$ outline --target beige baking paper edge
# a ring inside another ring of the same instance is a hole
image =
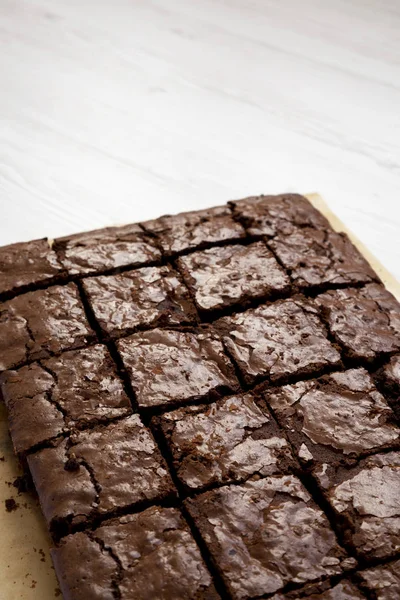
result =
[[[50,541],[37,501],[27,493],[18,494],[12,483],[21,473],[13,453],[7,427],[5,406],[0,402],[0,460],[0,478],[0,596],[1,600],[52,600],[60,595],[56,578],[49,553]],[[317,194],[306,195],[314,206],[322,212],[336,231],[345,231],[382,279],[388,289],[400,300],[400,284],[355,237],[331,211],[321,197]],[[5,501],[9,498],[14,498],[18,505],[17,511],[9,512],[5,511]]]

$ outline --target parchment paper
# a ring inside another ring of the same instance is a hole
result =
[[[5,407],[0,402],[0,600],[52,600],[61,596],[49,553],[50,541],[37,500],[27,493],[19,493],[11,484],[21,473],[14,455],[8,432]],[[400,283],[388,272],[331,211],[319,194],[308,194],[308,198],[326,217],[336,231],[345,231],[382,279],[388,289],[400,300]],[[5,500],[13,498],[18,505],[16,511],[8,512],[5,507]]]

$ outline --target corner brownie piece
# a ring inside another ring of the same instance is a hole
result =
[[[246,198],[230,202],[235,217],[243,224],[250,235],[273,237],[278,234],[288,235],[300,227],[311,227],[318,230],[325,229],[330,231],[331,227],[328,221],[305,197],[298,194],[283,194],[281,195],[264,195]]]
[[[169,330],[156,329],[135,334],[118,342],[118,348],[130,377],[138,404],[143,408],[166,407],[195,400],[204,400],[215,399],[224,394],[236,391],[238,387],[233,366],[224,354],[222,343],[212,331],[200,330]]]
[[[324,495],[336,513],[336,521],[341,528],[346,539],[354,548],[358,555],[364,559],[379,558],[387,558],[400,551],[400,453],[390,452],[367,457],[354,466],[336,466],[325,463],[314,471],[322,491]]]
[[[89,521],[99,515],[111,514],[131,507],[138,503],[153,501],[176,494],[165,463],[150,432],[142,423],[138,415],[132,415],[124,419],[81,432],[76,432],[61,440],[53,447],[48,447],[28,456],[28,465],[38,494],[42,509],[51,531],[57,535],[68,533],[70,528]]]
[[[306,228],[295,229],[292,234],[278,233],[268,244],[278,258],[280,262],[290,273],[291,280],[300,289],[314,286],[327,287],[331,285],[366,283],[377,280],[377,276],[368,263],[351,242],[347,235],[329,230]]]
[[[324,581],[314,584],[310,584],[299,590],[295,590],[282,594],[279,593],[271,597],[271,600],[344,600],[363,600],[366,598],[356,586],[355,584],[350,581],[345,579],[335,585],[331,585],[330,581]]]
[[[349,558],[339,546],[326,518],[297,478],[292,475],[246,481],[243,485],[232,485],[204,493],[185,502],[195,522],[230,593],[234,599],[247,599],[278,591],[290,582],[301,583],[311,581],[341,573],[343,569],[353,566],[355,561]]]
[[[317,373],[325,368],[340,365],[340,354],[328,340],[325,329],[311,304],[304,299],[296,297],[292,299],[279,301],[221,319],[214,324],[221,333],[225,344],[239,368],[246,383],[251,384],[261,377],[267,377],[272,381],[286,381],[290,376]]]
[[[315,301],[320,308],[331,332],[335,338],[343,347],[349,358],[356,359],[363,359],[370,362],[383,355],[400,351],[400,305],[394,297],[383,286],[376,284],[369,284],[362,288],[331,290],[316,297]]]
[[[167,599],[182,600],[216,600],[220,597],[215,590],[212,580],[189,529],[179,512],[173,508],[163,508],[154,506],[141,513],[122,517],[105,523],[95,530],[68,536],[51,552],[64,600],[112,600],[116,598],[123,600],[163,600]]]
[[[261,410],[255,402],[252,394],[245,394],[226,398],[208,406],[197,406],[182,408],[155,418],[154,423],[162,431],[173,458],[173,464],[180,481],[188,490],[199,489],[214,483],[224,483],[244,479],[256,474],[265,476],[286,473],[296,466],[289,446],[267,409]]]
[[[132,333],[134,330],[162,325],[188,324],[196,322],[196,311],[186,288],[177,277],[173,270],[166,266],[160,267],[147,267],[114,275],[96,277],[84,280],[83,285],[89,301],[100,326],[105,334],[115,337],[123,333]]]
[[[300,382],[296,384],[273,389],[267,389],[264,396],[267,402],[271,407],[282,428],[286,430],[287,434],[301,461],[309,468],[319,463],[341,463],[352,461],[358,457],[388,448],[400,447],[400,429],[394,424],[394,414],[383,397],[377,390],[368,372],[360,368],[324,376],[318,379]]]
[[[99,344],[89,348],[66,352],[59,356],[23,367],[16,371],[5,371],[0,378],[2,396],[7,406],[9,427],[16,454],[24,454],[34,447],[51,439],[74,427],[78,428],[130,414],[132,410],[129,400],[117,375],[112,361],[105,347]]]
[[[160,259],[161,254],[154,242],[137,223],[120,227],[112,227],[91,231],[56,239],[53,244],[61,262],[71,275],[81,275],[109,270],[114,268],[143,265]]]
[[[289,279],[283,270],[263,242],[257,242],[250,245],[235,245],[213,248],[178,258],[177,264],[186,283],[193,293],[197,307],[202,311],[211,311],[225,308],[237,304],[243,306],[259,298],[266,298],[287,292],[289,288]]]
[[[89,325],[75,284],[71,283],[64,286],[56,286],[27,293],[0,304],[0,371],[13,368],[27,362],[81,346],[94,338],[94,334]]]
[[[0,294],[12,294],[19,291],[26,290],[33,285],[46,282],[50,282],[63,274],[63,269],[61,265],[58,261],[56,253],[52,250],[47,239],[37,240],[0,247]]]
[[[400,596],[400,560],[398,560],[393,562],[361,571],[357,574],[361,582],[361,587],[366,590],[369,598],[373,598],[373,600],[397,600]]]
[[[165,255],[169,256],[187,251],[195,248],[200,249],[223,242],[237,240],[246,236],[242,226],[234,220],[228,205],[203,210],[163,216],[157,219],[142,223],[143,228],[155,236]]]

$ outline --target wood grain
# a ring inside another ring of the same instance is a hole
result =
[[[99,226],[151,218],[163,213],[209,206],[254,193],[318,190],[333,209],[395,276],[400,276],[400,6],[398,0],[339,0],[329,3],[318,0],[150,0],[2,0],[0,7],[0,244],[43,236],[52,237]]]

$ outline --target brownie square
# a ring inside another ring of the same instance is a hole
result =
[[[161,256],[160,252],[155,243],[143,230],[137,223],[120,227],[112,227],[91,231],[56,239],[53,244],[62,264],[71,275],[82,275],[96,272],[100,272],[122,267],[143,265],[159,260]]]
[[[366,596],[357,588],[355,584],[346,579],[334,585],[327,581],[323,581],[319,583],[309,584],[299,590],[293,590],[284,594],[279,593],[272,596],[270,600],[299,600],[303,599],[314,600],[365,600]]]
[[[363,570],[357,574],[361,582],[361,586],[368,594],[368,598],[373,598],[373,600],[398,600],[400,597],[400,560],[398,560],[393,562]]]
[[[280,590],[290,582],[303,583],[338,574],[345,568],[354,565],[354,559],[347,558],[345,552],[338,546],[334,532],[330,529],[329,522],[297,478],[293,474],[248,481],[244,484],[226,486],[216,490],[206,492],[185,502],[195,522],[230,593],[234,599],[249,599]]]
[[[56,286],[27,293],[0,304],[0,371],[13,368],[27,362],[81,346],[94,338],[94,334],[89,325],[75,284],[71,283],[64,286]]]
[[[104,346],[97,345],[85,349],[66,352],[59,356],[23,367],[16,371],[5,371],[0,378],[2,395],[7,407],[10,433],[13,441],[14,449],[17,454],[24,454],[34,447],[47,441],[74,427],[80,428],[126,415],[132,412],[131,405],[122,385],[115,372],[113,362]]]
[[[340,364],[340,354],[328,340],[325,329],[312,306],[304,299],[296,297],[292,299],[278,301],[228,317],[221,318],[215,325],[223,336],[224,343],[236,362],[246,383],[251,384],[262,377],[266,377],[273,381],[285,382],[290,376],[317,373],[327,367],[333,367]]]
[[[182,484],[189,490],[203,488],[214,483],[225,483],[245,479],[256,474],[265,476],[290,472],[295,466],[289,445],[266,408],[262,409],[255,403],[252,393],[225,398],[208,406],[195,406],[183,408],[164,414],[153,421],[162,432],[172,455],[174,468]]]
[[[285,194],[281,195],[264,195],[252,197],[230,202],[235,217],[243,224],[250,235],[273,237],[278,234],[288,235],[300,227],[311,227],[318,230],[325,229],[331,229],[329,222],[306,198],[298,194]]]
[[[362,288],[332,290],[318,296],[315,301],[321,310],[331,332],[335,338],[343,347],[348,357],[352,359],[363,359],[370,362],[384,354],[398,352],[400,348],[400,305],[397,301],[383,286],[376,284],[369,284]]]
[[[324,463],[314,472],[324,495],[336,513],[336,521],[343,531],[343,535],[362,559],[380,558],[387,558],[400,551],[400,452],[390,452],[367,457],[354,466],[336,466]]]
[[[143,408],[166,407],[196,400],[216,399],[221,395],[236,391],[238,386],[233,366],[224,354],[222,343],[212,331],[170,330],[155,329],[150,331],[135,334],[118,342],[118,348],[130,377],[139,406]]]
[[[111,514],[134,506],[139,503],[148,502],[175,495],[174,488],[165,463],[150,432],[142,423],[138,415],[132,415],[124,419],[81,432],[73,433],[53,447],[44,448],[28,456],[28,464],[39,498],[44,515],[52,532],[58,535],[67,533],[71,528],[90,521],[97,516]]]
[[[265,398],[272,409],[281,426],[286,430],[287,434],[301,461],[308,467],[314,467],[315,464],[348,462],[364,455],[385,449],[400,447],[400,430],[394,422],[394,414],[385,400],[376,388],[368,372],[361,368],[324,376],[318,379],[300,382],[292,385],[266,390]]]
[[[203,210],[163,216],[157,219],[142,223],[143,228],[155,236],[165,255],[170,256],[196,248],[204,248],[224,242],[236,240],[245,237],[245,232],[242,226],[234,220],[228,205]]]
[[[377,280],[377,276],[367,262],[351,242],[347,235],[329,230],[307,228],[298,228],[288,235],[279,232],[268,244],[278,258],[280,262],[290,273],[291,280],[300,289],[315,286],[325,287],[349,284],[366,283]]]
[[[61,543],[59,547],[51,551],[60,585],[65,600],[86,600],[89,598],[130,600],[166,599],[183,600],[216,600],[220,597],[216,592],[211,578],[189,529],[177,509],[154,506],[138,514],[122,517],[105,523],[95,530],[68,536]]]
[[[14,244],[0,247],[0,295],[10,295],[19,291],[27,290],[31,286],[45,283],[53,281],[64,273],[61,265],[58,261],[56,253],[52,250],[47,239],[33,240],[35,241]]]
[[[147,267],[115,275],[103,276],[87,279],[82,283],[97,320],[104,333],[113,337],[140,329],[154,327],[158,325],[179,324],[187,324],[196,322],[196,311],[186,288],[177,277],[173,270],[166,266],[160,267]]]
[[[289,290],[289,280],[286,274],[262,241],[247,246],[235,245],[213,248],[178,258],[177,263],[186,283],[191,290],[197,306],[200,311],[211,311],[218,310],[238,304],[242,307],[259,298],[267,298],[285,293]]]

